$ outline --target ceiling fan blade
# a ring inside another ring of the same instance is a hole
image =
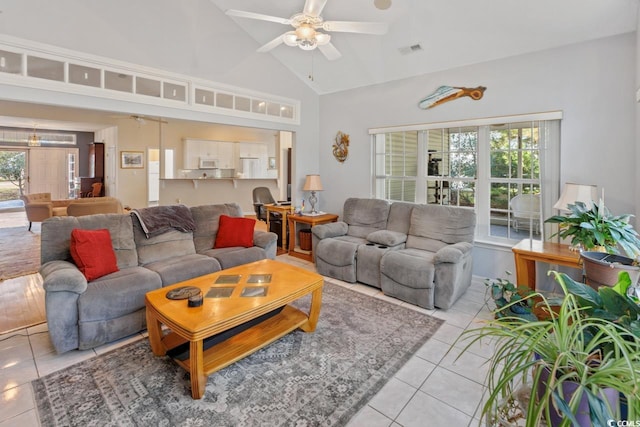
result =
[[[283,35],[279,35],[279,36],[262,46],[256,51],[258,52],[267,52],[283,43]]]
[[[234,16],[239,17],[267,21],[274,22],[282,24],[289,25],[291,21],[287,18],[283,18],[267,15],[250,12],[238,10],[229,9],[225,13],[230,16]]]
[[[318,48],[323,54],[327,59],[331,61],[339,59],[342,55],[341,54],[335,47],[332,43],[328,43],[324,45],[319,45]]]
[[[320,15],[326,4],[327,0],[306,0],[305,5],[303,10],[303,14],[312,16],[316,17]]]
[[[322,28],[327,31],[373,34],[379,35],[386,34],[388,30],[388,23],[372,22],[363,22],[341,21],[327,21],[323,23]]]

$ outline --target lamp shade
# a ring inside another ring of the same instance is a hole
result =
[[[306,180],[303,189],[303,191],[322,191],[323,189],[322,184],[320,178],[320,176],[316,174],[312,174],[310,175],[306,175]]]
[[[589,208],[591,208],[593,201],[597,199],[597,185],[589,185],[570,183],[566,183],[564,187],[561,195],[558,201],[554,204],[554,208],[559,210],[568,211],[568,205],[578,202],[583,202]]]

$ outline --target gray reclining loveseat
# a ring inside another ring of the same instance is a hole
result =
[[[320,274],[352,283],[359,282],[380,288],[386,294],[425,308],[449,308],[470,287],[472,272],[472,251],[475,227],[475,212],[469,209],[435,205],[422,205],[403,202],[390,203],[384,200],[351,198],[344,202],[343,221],[313,226],[313,250],[317,270]]]
[[[254,231],[254,247],[235,247],[213,248],[217,233],[220,214],[240,218],[243,214],[239,205],[232,203],[187,208],[195,224],[195,231],[184,232],[173,229],[148,238],[137,218],[129,214],[102,214],[77,217],[53,217],[43,222],[41,236],[41,272],[45,294],[46,313],[50,338],[58,354],[73,349],[88,349],[138,332],[146,327],[144,298],[148,291],[230,267],[267,258],[275,259],[277,236],[273,233]],[[72,260],[70,253],[70,237],[72,229],[109,229],[119,271],[88,281]]]

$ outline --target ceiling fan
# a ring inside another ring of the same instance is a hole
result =
[[[303,11],[295,14],[289,18],[283,18],[251,12],[230,9],[226,11],[226,15],[268,21],[292,26],[294,30],[286,32],[259,48],[257,52],[267,52],[283,43],[289,46],[297,46],[304,50],[312,50],[318,48],[328,60],[335,60],[341,57],[341,54],[330,41],[332,36],[319,30],[330,32],[344,32],[383,35],[388,31],[387,23],[369,22],[337,21],[325,21],[320,15],[328,0],[306,0]]]

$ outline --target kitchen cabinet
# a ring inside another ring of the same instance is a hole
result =
[[[257,143],[239,142],[239,158],[264,158],[266,165],[267,151],[267,146],[263,143]]]
[[[236,169],[235,150],[236,142],[189,139],[184,139],[183,154],[184,160],[183,165],[183,169],[200,169],[200,158],[216,160],[217,168],[224,169]]]
[[[219,167],[225,169],[237,169],[235,158],[235,147],[236,143],[230,142],[218,142],[218,153]]]

